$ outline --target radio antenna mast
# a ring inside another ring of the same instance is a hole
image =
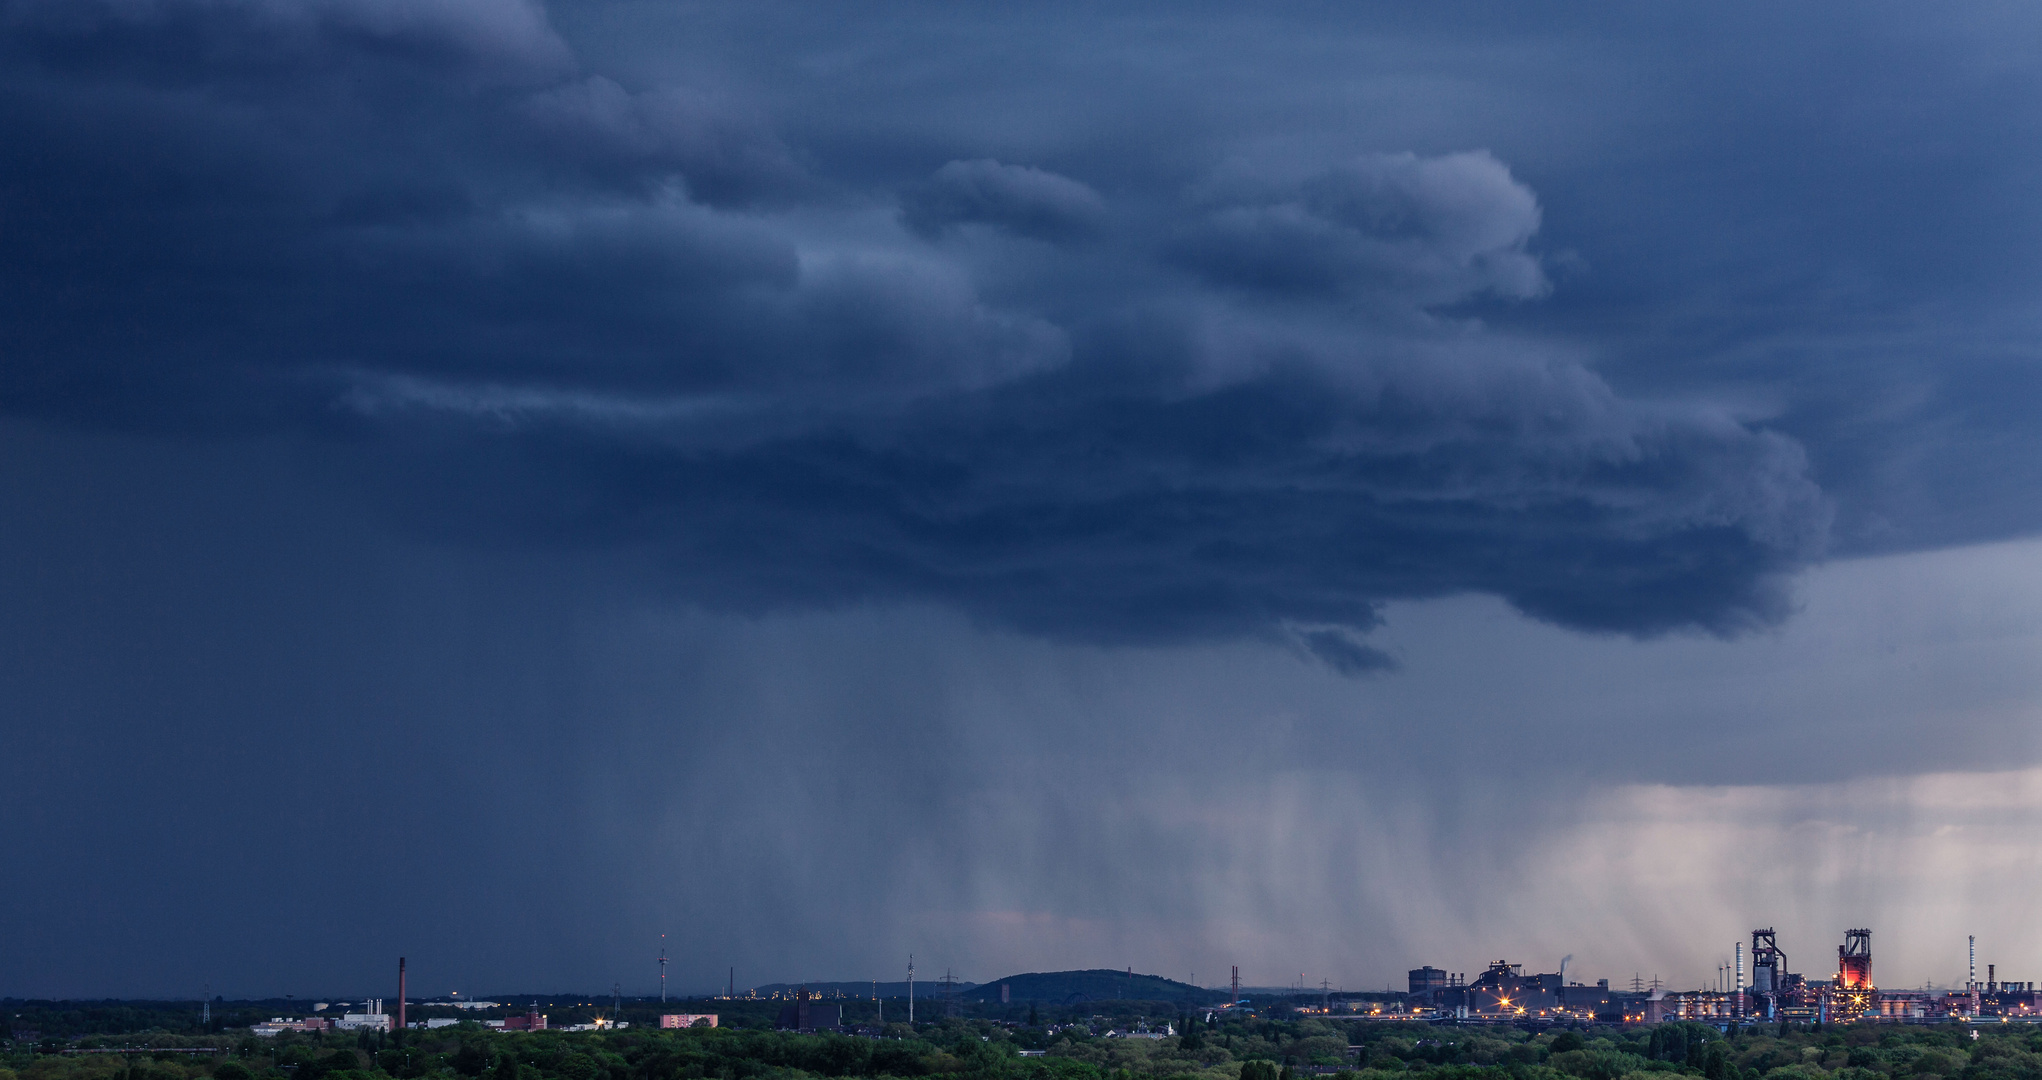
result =
[[[668,960],[664,940],[666,935],[662,933],[661,938],[662,944],[658,960],[660,972],[660,999],[663,1006],[666,1002],[666,971]]]

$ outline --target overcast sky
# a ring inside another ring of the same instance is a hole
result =
[[[954,4],[465,0],[0,0],[0,867],[0,995],[325,995],[382,991],[400,953],[420,994],[655,988],[663,933],[674,991],[791,980],[924,977],[1124,966],[1179,978],[1380,988],[1422,963],[1473,973],[1495,958],[1580,977],[1711,985],[1737,937],[1776,924],[1791,967],[1822,977],[1845,928],[1871,925],[1881,985],[1960,982],[1967,933],[2009,979],[2042,978],[2042,934],[2022,906],[2042,885],[2042,664],[2042,211],[2042,15],[2023,5]]]

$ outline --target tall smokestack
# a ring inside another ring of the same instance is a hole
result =
[[[1975,1017],[1980,1013],[1980,1002],[1979,985],[1976,979],[1975,960],[1975,935],[1969,935],[1968,940],[1967,985],[1970,1001],[1970,1014]]]
[[[1735,946],[1735,997],[1732,1010],[1741,1017],[1744,1010],[1744,962],[1741,939]]]
[[[398,1003],[396,1029],[401,1032],[406,1030],[406,961],[405,957],[400,957],[398,972]]]

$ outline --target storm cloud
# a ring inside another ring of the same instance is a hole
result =
[[[668,932],[692,979],[857,977],[939,949],[970,979],[1071,965],[1375,982],[1412,966],[1534,951],[1702,973],[1717,946],[1674,939],[1666,911],[1718,938],[1745,919],[1860,926],[1856,897],[1929,864],[1907,815],[1976,826],[1949,793],[1971,782],[2033,802],[2032,543],[2041,526],[2041,281],[2042,20],[2016,9],[1434,5],[1408,11],[1302,6],[603,3],[508,0],[0,0],[0,769],[0,816],[21,824],[10,864],[46,887],[11,893],[0,992],[194,992],[202,970],[232,994],[363,986],[405,949],[434,990],[650,984],[648,942]],[[1843,874],[1825,842],[1857,806],[1906,852]],[[1728,883],[1721,896],[1670,903],[1638,850],[1702,850],[1677,880]],[[1800,877],[1738,864],[1743,842],[1819,868]],[[1495,874],[1531,882],[1522,911],[1489,905]],[[2015,872],[1976,879],[2017,896]]]
[[[1214,280],[1281,294],[1345,294],[1373,301],[1399,300],[1421,308],[1450,303],[1486,292],[1509,299],[1527,299],[1543,294],[1549,284],[1536,256],[1526,249],[1541,224],[1537,197],[1487,152],[1463,152],[1426,160],[1408,153],[1368,155],[1285,190],[1245,191],[1220,200],[1207,219],[1189,227],[1178,244],[1178,260]]]
[[[949,161],[925,182],[909,189],[903,200],[903,220],[913,231],[932,238],[947,229],[964,224],[984,224],[1003,228],[1021,236],[1051,241],[1083,239],[1103,228],[1108,213],[1100,196],[1083,183],[1035,168],[1002,164],[994,160]]]
[[[434,509],[433,531],[642,547],[697,601],[747,611],[894,600],[949,602],[995,623],[1090,641],[1292,636],[1345,670],[1365,670],[1325,629],[1366,632],[1382,600],[1485,590],[1564,625],[1644,634],[1691,626],[1727,633],[1781,616],[1780,580],[1822,552],[1828,509],[1795,442],[1708,406],[1629,403],[1565,350],[1497,334],[1435,309],[1483,295],[1532,303],[1550,287],[1534,245],[1542,214],[1535,193],[1489,152],[1373,153],[1291,180],[1222,167],[1109,231],[1107,202],[1079,178],[989,159],[952,160],[905,188],[899,224],[886,220],[893,192],[812,169],[762,108],[684,86],[634,90],[580,67],[537,8],[507,2],[405,9],[339,2],[311,8],[165,2],[82,8],[15,5],[8,15],[8,143],[7,398],[16,414],[139,428],[297,430],[373,443],[394,487],[444,484],[395,501]],[[1093,244],[1018,265],[1025,281],[988,283],[983,254],[921,243],[979,225],[1023,239]]]

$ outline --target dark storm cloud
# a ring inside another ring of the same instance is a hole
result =
[[[1907,890],[1990,846],[1911,851],[1878,880],[1799,881],[1691,853],[1781,851],[1764,866],[1829,864],[1741,817],[1827,842],[1880,800],[1828,799],[1822,816],[1652,785],[1744,785],[2015,765],[2032,725],[2033,544],[1836,564],[1795,578],[1795,619],[1745,642],[1625,638],[1687,627],[1732,633],[1787,614],[1783,582],[1823,552],[1832,502],[1847,550],[1978,539],[2042,527],[2033,296],[2041,295],[2042,20],[2017,7],[1167,5],[437,0],[0,0],[0,775],[0,818],[16,825],[0,993],[365,992],[408,952],[416,989],[654,988],[653,942],[670,932],[676,986],[895,973],[907,951],[975,978],[1070,965],[1309,971],[1352,982],[1493,948],[1679,958],[1683,932],[1810,898],[1840,926],[1867,889]],[[1498,872],[1545,883],[1505,912],[1486,902]],[[1936,895],[2020,896],[2014,879]],[[1663,904],[1667,880],[1693,880],[1688,908]]]
[[[818,173],[754,104],[685,86],[636,88],[581,69],[537,8],[514,2],[160,3],[8,6],[4,98],[6,400],[17,413],[153,429],[305,429],[355,441],[390,506],[436,533],[492,542],[508,536],[649,551],[693,599],[749,611],[866,600],[935,599],[999,623],[1081,640],[1154,641],[1250,635],[1285,639],[1347,672],[1384,666],[1359,642],[1383,600],[1484,590],[1567,626],[1645,634],[1691,626],[1729,633],[1782,615],[1781,579],[1821,552],[1828,511],[1798,446],[1707,406],[1626,402],[1565,350],[1493,334],[1433,309],[1478,298],[1530,303],[1550,287],[1533,244],[1542,219],[1537,195],[1493,154],[1374,152],[1303,172],[1233,165],[1148,196],[1108,242],[1106,201],[1082,180],[1028,165],[959,158],[896,190]],[[980,227],[1022,239],[1097,243],[1007,257]]]
[[[675,88],[634,95],[603,76],[592,76],[533,95],[526,108],[541,129],[559,139],[557,145],[538,147],[587,164],[593,171],[630,179],[676,175],[684,178],[690,195],[712,206],[742,204],[800,188],[806,178],[793,156],[759,116],[739,111],[700,93]]]
[[[556,78],[573,68],[571,52],[549,24],[543,5],[525,0],[311,0],[299,4],[285,0],[80,0],[10,0],[0,20],[15,44],[28,46],[44,60],[73,70],[151,75],[168,83],[222,89],[217,76],[290,83],[333,72],[326,64],[390,59],[435,67],[441,76],[474,85]]]
[[[966,224],[983,224],[1003,228],[1021,236],[1050,241],[1082,239],[1096,234],[1104,225],[1108,210],[1098,194],[1080,182],[1035,168],[1003,164],[993,160],[949,161],[925,182],[910,188],[903,198],[903,220],[914,232],[933,238],[949,228]]]
[[[1351,634],[1338,628],[1301,631],[1296,637],[1307,652],[1343,675],[1357,675],[1393,669],[1397,666],[1394,659],[1383,651],[1357,642]]]
[[[1541,222],[1536,196],[1489,154],[1472,151],[1423,160],[1411,153],[1369,155],[1290,187],[1229,192],[1201,220],[1183,230],[1174,254],[1181,263],[1219,282],[1273,292],[1359,297],[1377,302],[1401,300],[1423,306],[1449,303],[1486,292],[1508,299],[1528,299],[1544,293],[1548,284],[1538,259],[1526,249]]]
[[[550,464],[509,508],[495,503],[496,487],[448,478],[450,491],[490,491],[491,504],[441,503],[441,528],[459,533],[464,523],[656,550],[702,599],[746,610],[910,596],[957,603],[998,622],[1091,641],[1157,641],[1373,626],[1378,600],[1476,589],[1498,593],[1538,616],[1592,629],[1649,632],[1696,624],[1729,632],[1782,614],[1777,575],[1819,549],[1824,507],[1793,444],[1699,412],[1630,407],[1571,364],[1422,357],[1329,370],[1334,361],[1294,353],[1263,357],[1261,371],[1202,385],[1202,349],[1136,360],[1123,353],[1154,346],[1155,327],[1141,327],[1139,345],[1116,339],[1083,343],[1066,367],[970,395],[944,395],[873,416],[834,414],[823,430],[802,430],[734,407],[669,427],[588,400],[460,400],[394,387],[373,407],[435,426],[483,419],[464,470],[516,472],[534,454]],[[516,415],[502,435],[486,430]],[[1243,362],[1228,352],[1208,364]]]

